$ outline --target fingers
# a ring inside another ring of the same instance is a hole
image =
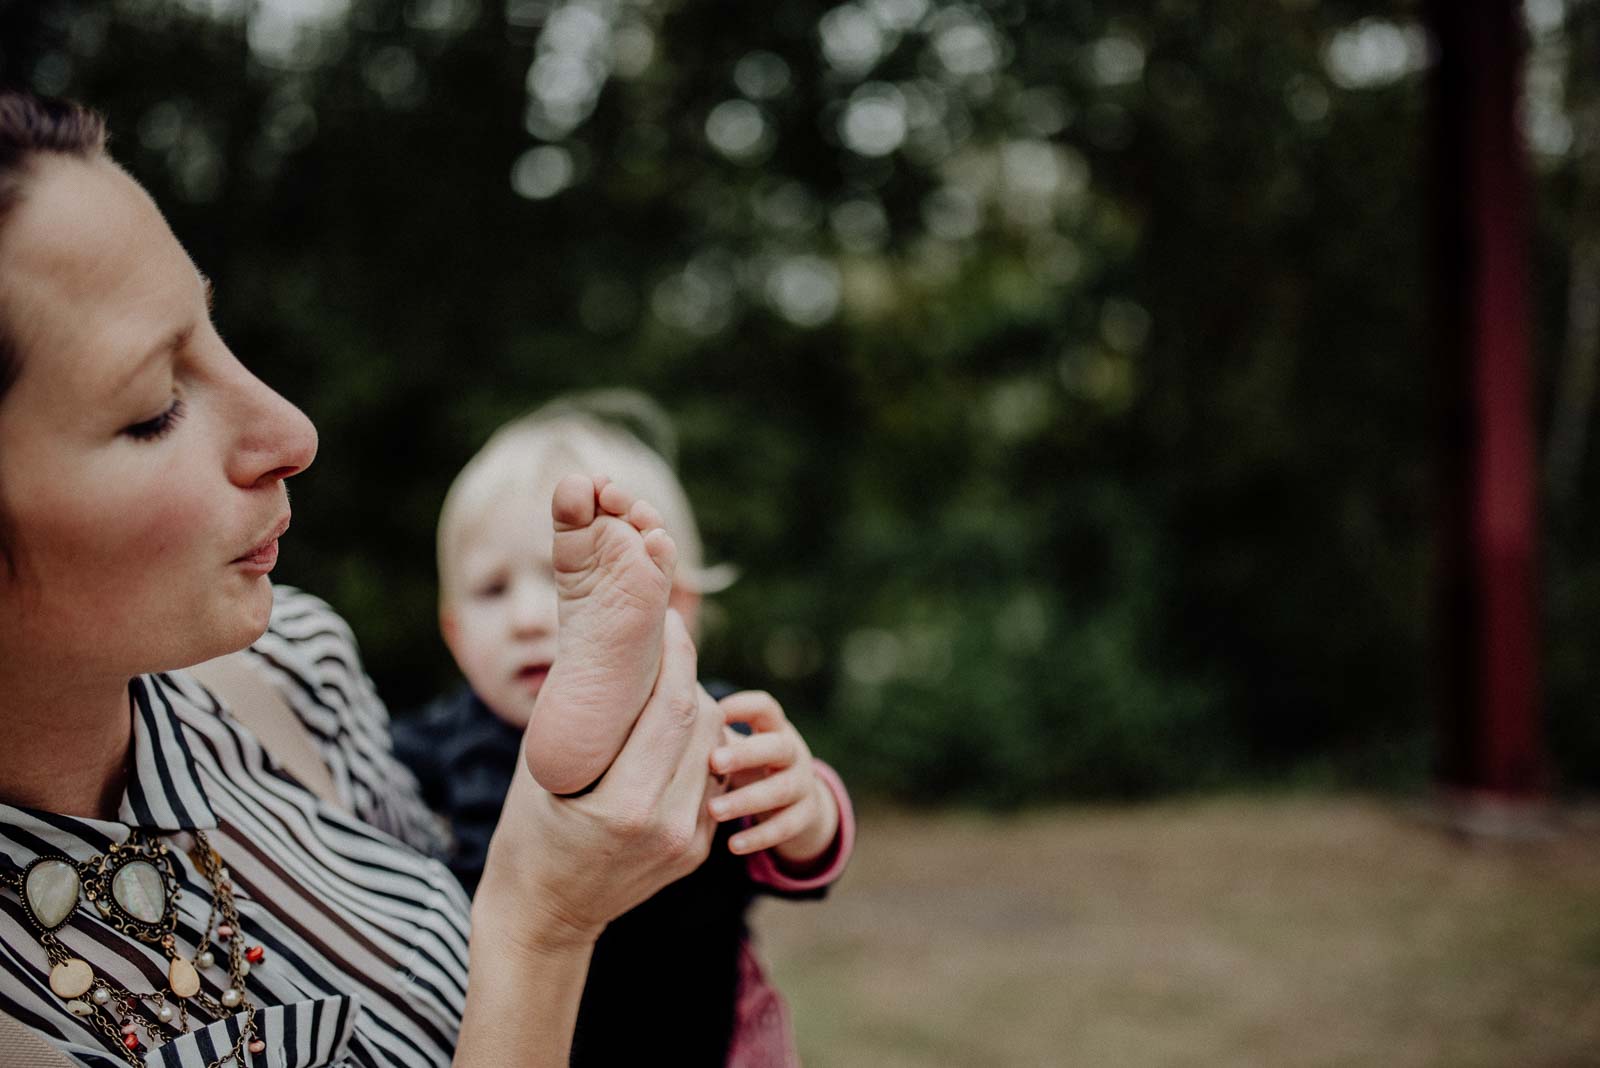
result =
[[[682,800],[693,805],[698,813],[708,812],[707,801],[712,794],[721,792],[722,786],[707,771],[710,750],[719,742],[722,725],[716,702],[702,688],[697,687],[699,698],[699,715],[693,735],[668,791],[673,801]]]
[[[682,617],[674,610],[668,610],[664,628],[662,658],[656,685],[626,743],[598,790],[615,783],[614,789],[636,789],[654,800],[673,778],[703,719],[696,676],[697,654]],[[703,775],[711,742],[707,742],[696,769]]]
[[[729,841],[730,851],[742,855],[775,847],[800,835],[809,823],[810,815],[802,805],[793,805],[763,821],[732,836]]]
[[[715,749],[711,756],[711,767],[717,773],[726,774],[759,768],[787,767],[795,762],[798,750],[791,732],[776,731],[736,739]]]
[[[710,811],[719,822],[747,816],[756,816],[798,803],[808,796],[806,777],[793,767],[714,798],[707,803]]]
[[[779,704],[771,695],[762,691],[742,691],[725,698],[719,703],[727,722],[745,722],[758,731],[775,731],[786,725],[787,721]]]
[[[715,701],[699,689],[699,713],[689,742],[671,780],[655,806],[655,816],[665,827],[681,829],[671,836],[676,857],[676,872],[680,877],[697,867],[709,853],[717,824],[707,808],[707,798],[721,787],[705,770],[709,751],[722,727]]]

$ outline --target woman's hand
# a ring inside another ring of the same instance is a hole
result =
[[[608,922],[699,865],[707,856],[715,825],[705,815],[705,798],[717,786],[706,770],[706,756],[720,735],[723,716],[696,680],[696,652],[680,616],[669,611],[659,677],[654,691],[617,759],[592,791],[577,797],[557,797],[539,788],[520,760],[490,850],[479,901],[498,907],[503,897],[514,900],[526,923],[497,923],[511,937],[592,942]]]
[[[720,709],[727,723],[746,722],[754,732],[747,736],[728,733],[723,744],[711,753],[711,767],[716,773],[730,777],[729,793],[710,799],[707,808],[718,822],[747,817],[755,819],[753,825],[733,835],[728,844],[735,854],[748,854],[771,848],[790,866],[802,866],[820,857],[832,843],[839,824],[839,811],[833,796],[815,772],[810,751],[797,729],[787,720],[779,703],[767,693],[747,690],[722,699]]]
[[[489,852],[484,875],[473,903],[468,995],[456,1056],[456,1066],[565,1065],[593,943],[608,922],[698,866],[708,855],[715,827],[706,810],[707,795],[721,788],[707,771],[709,755],[723,728],[723,714],[696,681],[696,651],[679,614],[668,612],[660,673],[654,690],[617,759],[593,791],[578,797],[557,798],[539,788],[520,758]]]

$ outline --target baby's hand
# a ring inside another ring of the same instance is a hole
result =
[[[808,747],[774,698],[764,692],[748,691],[733,694],[719,702],[727,723],[746,722],[755,732],[747,736],[730,734],[710,755],[712,772],[730,777],[730,791],[709,801],[710,814],[719,822],[750,816],[755,822],[729,839],[732,853],[749,854],[773,847],[786,863],[800,867],[818,858],[829,848],[838,829],[839,813],[832,793],[816,774]]]

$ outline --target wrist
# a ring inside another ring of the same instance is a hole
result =
[[[571,1042],[579,1004],[592,957],[594,941],[582,927],[552,919],[548,911],[525,899],[530,895],[509,896],[481,886],[473,904],[467,993],[453,1064],[454,1068],[497,1068],[512,1063],[531,1068],[562,1068],[569,1063]]]
[[[472,945],[487,944],[502,947],[496,952],[507,952],[529,957],[546,958],[576,953],[589,954],[604,927],[575,919],[539,896],[526,890],[500,886],[486,879],[480,886],[473,900],[471,910]]]

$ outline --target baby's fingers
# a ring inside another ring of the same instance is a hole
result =
[[[780,704],[769,694],[762,691],[741,691],[722,699],[719,704],[728,723],[746,722],[757,732],[777,731],[787,722]]]
[[[793,768],[765,778],[715,798],[708,803],[712,816],[720,822],[741,817],[758,815],[791,805],[805,799],[807,792],[804,780]]]
[[[744,855],[775,847],[800,835],[808,824],[809,816],[802,805],[794,805],[774,814],[769,818],[732,836],[729,841],[730,850],[736,854]]]
[[[786,767],[793,764],[796,758],[796,748],[793,736],[790,732],[775,732],[739,737],[720,746],[711,754],[711,767],[717,774],[727,774],[750,769]]]

